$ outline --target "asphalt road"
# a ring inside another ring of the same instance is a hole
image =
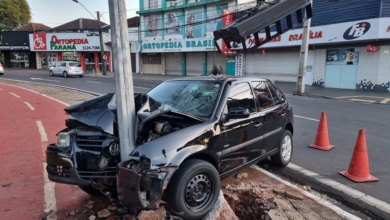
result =
[[[291,95],[291,91],[284,91],[294,108],[294,118],[295,122],[294,141],[293,163],[299,166],[314,172],[322,176],[338,182],[390,204],[390,177],[388,167],[390,162],[388,158],[390,154],[390,148],[388,142],[388,138],[390,135],[390,119],[389,115],[390,105],[380,105],[355,102],[344,100],[317,98]],[[45,83],[70,87],[98,94],[103,94],[109,92],[115,92],[115,82],[113,77],[87,75],[82,78],[73,78],[51,77],[46,72],[32,71],[13,70],[8,72],[1,78],[11,78],[16,80],[31,81]],[[360,183],[356,183],[340,175],[338,171],[343,171],[348,169],[357,139],[358,133],[360,128],[365,129],[369,159],[369,169],[372,175],[378,178],[379,182]],[[329,151],[322,151],[307,147],[313,143],[315,139],[321,112],[326,112],[330,142],[336,147]],[[149,78],[134,76],[133,81],[135,92],[146,92],[155,85],[161,81],[163,77]],[[275,171],[290,178],[294,178],[294,174],[285,169],[284,171]],[[339,96],[343,96],[341,89]]]

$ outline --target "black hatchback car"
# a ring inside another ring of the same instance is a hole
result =
[[[135,149],[129,156],[129,160],[120,162],[118,146],[119,141],[115,105],[115,95],[110,94],[64,109],[73,116],[66,121],[67,128],[58,134],[57,142],[48,146],[47,153],[47,170],[51,181],[77,185],[88,193],[107,192],[116,188],[119,200],[130,208],[158,207],[160,200],[165,200],[173,211],[185,219],[199,219],[207,215],[219,196],[220,188],[220,179],[237,172],[244,167],[268,158],[277,165],[285,166],[290,162],[293,149],[293,114],[291,106],[282,92],[269,80],[253,78],[204,77],[188,77],[164,81],[146,94],[136,94],[136,109],[137,113]]]

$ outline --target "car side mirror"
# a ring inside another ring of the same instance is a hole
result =
[[[229,109],[229,113],[227,115],[227,119],[237,119],[248,118],[250,115],[250,113],[248,109],[247,108],[239,107],[236,107]]]

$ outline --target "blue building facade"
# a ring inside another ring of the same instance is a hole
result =
[[[256,1],[232,0],[140,0],[140,30],[139,35],[140,69],[140,73],[150,73],[176,75],[205,75],[210,72],[213,65],[223,68],[225,73],[229,75],[243,75],[260,77],[283,81],[296,81],[299,64],[300,47],[302,40],[302,29],[298,27],[265,44],[256,51],[248,54],[242,53],[242,48],[236,47],[237,56],[223,56],[214,50],[212,32],[226,24],[224,10],[230,11],[233,18],[238,18],[243,10],[250,9],[256,5]],[[390,91],[390,0],[313,0],[313,16],[311,20],[310,45],[305,80],[306,84],[325,87],[365,90]],[[253,43],[254,39],[250,38],[245,42],[249,44]],[[260,33],[260,40],[265,37]]]

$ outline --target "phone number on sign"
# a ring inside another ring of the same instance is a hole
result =
[[[100,46],[84,46],[83,45],[82,50],[100,50]]]

